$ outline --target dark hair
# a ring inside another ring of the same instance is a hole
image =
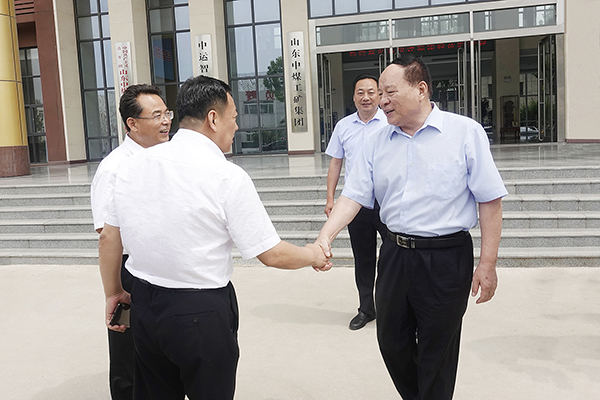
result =
[[[143,94],[152,95],[152,94],[160,96],[163,94],[157,86],[146,84],[130,85],[123,93],[121,96],[119,106],[119,110],[122,119],[126,127],[127,133],[130,130],[127,124],[127,119],[131,117],[135,118],[140,116],[143,110],[137,100],[138,97]]]
[[[179,90],[176,101],[179,120],[180,122],[186,117],[191,117],[203,121],[211,109],[215,109],[220,113],[227,105],[228,100],[227,93],[231,94],[231,88],[227,83],[215,78],[200,75],[196,77],[186,80]]]
[[[413,54],[407,53],[409,54],[404,54],[393,60],[391,64],[395,64],[404,68],[404,77],[411,86],[417,86],[422,81],[426,83],[428,88],[429,98],[431,100],[433,92],[431,75],[428,67],[423,61],[421,57],[417,57]]]
[[[378,85],[378,78],[373,75],[369,74],[360,74],[354,81],[353,85],[353,89],[354,91],[356,90],[356,86],[359,81],[366,79],[371,79],[375,81],[376,85]]]

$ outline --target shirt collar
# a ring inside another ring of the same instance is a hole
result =
[[[421,128],[415,132],[415,136],[424,129],[428,127],[431,127],[437,130],[441,133],[443,132],[443,114],[441,110],[437,106],[434,102],[430,102],[432,109],[431,113],[428,116]],[[398,134],[402,134],[407,135],[401,131],[400,127],[395,126],[393,130],[391,130],[390,135],[390,139],[394,133]]]
[[[125,138],[122,144],[126,148],[133,153],[135,153],[145,148],[140,145],[129,136],[129,134],[126,134]]]
[[[190,129],[180,128],[174,135],[171,140],[177,139],[177,141],[191,142],[198,145],[202,145],[208,147],[212,152],[221,157],[225,160],[225,155],[217,145],[213,141],[203,134],[199,132]]]
[[[384,114],[382,109],[378,107],[376,112],[372,119],[365,123],[359,118],[358,111],[353,114],[352,115],[352,122],[355,123],[360,123],[364,125],[365,125],[372,122],[373,121],[378,121],[383,119],[381,118],[385,118],[387,119]]]

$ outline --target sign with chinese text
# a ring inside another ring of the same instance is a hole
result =
[[[120,42],[115,44],[116,54],[116,60],[118,75],[119,90],[121,94],[126,90],[133,78],[131,74],[130,42]]]
[[[201,35],[195,36],[196,48],[197,70],[199,75],[213,76],[212,60],[211,37],[210,33]]]
[[[292,116],[292,133],[307,132],[307,123],[306,95],[305,56],[305,52],[303,40],[303,31],[289,32],[286,49],[289,57],[289,64],[285,66],[284,70],[287,76],[289,82],[291,82],[290,98],[292,102],[291,106]]]

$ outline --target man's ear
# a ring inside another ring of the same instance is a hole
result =
[[[136,118],[130,117],[126,120],[128,131],[136,131],[138,130],[138,126]]]
[[[209,126],[212,130],[217,131],[217,126],[216,126],[218,118],[218,113],[213,109],[212,109],[207,113],[206,120]]]
[[[420,95],[425,97],[429,97],[429,89],[427,84],[425,81],[421,81],[418,83],[419,93]],[[427,100],[429,100],[428,98]]]

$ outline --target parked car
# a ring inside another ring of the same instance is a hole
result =
[[[520,129],[520,142],[538,142],[539,140],[539,132],[537,128],[533,126],[521,126]]]

